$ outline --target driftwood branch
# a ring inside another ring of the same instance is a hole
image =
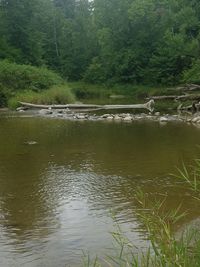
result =
[[[183,106],[183,104],[180,104],[177,109],[179,111],[189,111],[193,113],[199,112],[200,110],[200,102],[198,103],[193,102],[192,104],[187,106]]]
[[[178,96],[177,95],[176,100],[184,100],[182,101],[187,100],[200,100],[200,94],[187,94],[185,95]]]
[[[200,90],[200,85],[194,84],[186,84],[186,86],[182,89],[185,91],[193,91]]]
[[[76,109],[80,108],[78,109],[85,108],[97,108],[101,107],[100,105],[86,104],[71,104],[59,105],[61,104],[57,105],[50,105],[36,104],[24,102],[19,102],[22,106],[30,108],[47,109],[63,109],[72,108]]]
[[[200,85],[196,84],[186,84],[181,86],[175,87],[166,88],[166,90],[171,91],[175,91],[180,92],[182,91],[183,93],[183,91],[187,92],[198,91],[200,90]]]
[[[153,96],[149,98],[149,97],[145,99],[161,100],[170,99],[168,100],[173,100],[177,98],[177,95],[165,95],[161,96]]]
[[[151,97],[151,99],[156,100],[173,100],[177,101],[180,100],[184,101],[189,100],[200,100],[200,94],[187,94],[183,95],[179,95],[181,96],[175,95],[171,95],[155,96]],[[148,97],[147,99],[149,99]]]
[[[22,106],[30,108],[49,109],[90,109],[146,109],[150,111],[153,111],[154,109],[154,100],[150,100],[150,101],[144,104],[139,104],[121,105],[102,105],[84,104],[75,104],[57,105],[42,105],[29,103],[23,102],[19,102]]]

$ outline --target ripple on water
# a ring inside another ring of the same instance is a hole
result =
[[[76,266],[81,262],[82,250],[89,250],[92,255],[98,254],[103,255],[107,254],[107,248],[111,248],[113,240],[110,233],[116,230],[115,226],[116,222],[121,226],[122,230],[134,243],[139,248],[143,248],[148,245],[143,227],[136,214],[139,210],[134,195],[139,186],[147,193],[150,201],[155,197],[162,198],[167,196],[167,208],[172,210],[181,200],[185,209],[189,209],[192,214],[188,221],[194,219],[199,216],[198,209],[188,201],[190,197],[185,189],[180,183],[176,183],[168,174],[174,171],[174,166],[179,164],[184,158],[188,163],[197,151],[196,146],[199,142],[199,129],[181,125],[168,125],[161,127],[157,124],[144,123],[127,125],[117,124],[107,124],[94,122],[81,124],[77,122],[56,121],[37,118],[14,118],[10,119],[0,118],[1,122],[0,141],[0,224],[0,266],[52,267],[69,265]],[[28,140],[37,140],[38,144],[29,146],[23,144]]]

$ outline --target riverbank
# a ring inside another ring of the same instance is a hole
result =
[[[136,104],[146,102],[150,99],[156,99],[155,106],[156,111],[166,111],[167,114],[171,110],[176,111],[178,107],[184,100],[184,105],[188,105],[191,104],[193,99],[187,99],[186,91],[184,86],[180,87],[173,87],[169,88],[165,87],[151,87],[142,85],[120,84],[111,85],[105,84],[98,85],[85,83],[80,81],[81,82],[68,82],[60,86],[55,86],[49,89],[36,92],[26,91],[22,91],[18,93],[13,97],[12,97],[8,103],[10,108],[14,109],[19,106],[19,102],[28,102],[34,104],[64,104],[73,103],[94,104],[98,105],[111,104]],[[199,93],[195,91],[195,97]],[[176,98],[180,98],[181,97],[183,98],[177,100]],[[179,89],[183,87],[183,90]],[[192,97],[191,93],[189,97]]]
[[[84,100],[95,98],[93,99],[100,98],[119,98],[117,99],[130,98],[134,101],[136,101],[140,99],[144,99],[144,98],[162,94],[171,94],[171,90],[174,90],[171,88],[165,87],[163,86],[141,85],[136,85],[128,83],[122,84],[93,84],[80,81],[76,81],[78,82],[68,82],[68,86],[72,89],[72,91],[76,96],[79,99],[86,99]]]
[[[54,119],[58,118],[60,119],[74,121],[99,121],[120,123],[129,123],[137,121],[143,121],[158,122],[162,124],[173,122],[180,123],[180,122],[189,124],[200,125],[200,113],[192,114],[186,113],[168,114],[164,114],[160,112],[148,113],[134,113],[130,112],[116,113],[102,113],[102,111],[93,112],[89,111],[85,111],[85,112],[81,110],[73,111],[69,109],[47,109],[31,110],[27,111],[23,108],[19,108],[18,111],[21,115],[32,114],[33,116],[46,117],[44,118]]]
[[[136,104],[145,102],[151,99],[155,99],[155,111],[163,111],[167,113],[176,112],[178,108],[182,108],[186,110],[189,108],[190,112],[193,104],[197,105],[200,100],[200,86],[196,84],[183,84],[171,87],[161,86],[158,85],[156,86],[125,84],[115,84],[111,85],[105,84],[100,85],[92,84],[85,83],[80,81],[81,82],[75,82],[67,83],[72,92],[75,96],[77,100],[84,103],[101,104],[109,103],[110,104]]]
[[[0,61],[0,107],[8,107],[12,109],[19,107],[19,102],[29,102],[35,104],[64,104],[78,102],[96,104],[136,104],[144,102],[152,98],[159,99],[156,103],[155,110],[176,110],[181,101],[185,101],[186,104],[191,104],[191,100],[200,100],[198,92],[200,91],[200,86],[198,85],[190,87],[184,86],[170,87],[155,85],[139,85],[127,83],[112,83],[92,84],[81,81],[71,82],[66,81],[56,73],[48,69],[35,67],[27,65],[21,65],[4,61]],[[177,96],[180,101],[175,101]]]

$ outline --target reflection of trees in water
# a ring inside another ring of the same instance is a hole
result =
[[[188,190],[169,178],[165,177],[161,180],[158,178],[154,180],[144,179],[141,177],[126,177],[114,175],[105,175],[93,172],[94,171],[75,171],[65,167],[54,165],[49,169],[46,180],[47,180],[46,186],[51,187],[52,189],[52,194],[57,192],[56,190],[60,192],[60,199],[77,200],[85,200],[91,212],[98,212],[98,214],[106,215],[107,216],[113,212],[120,223],[133,222],[137,221],[140,224],[135,212],[140,213],[140,207],[135,198],[135,194],[139,186],[143,191],[144,193],[148,193],[148,201],[153,203],[156,201],[165,199],[164,210],[168,211],[177,209],[178,205],[182,204],[180,211],[180,213],[190,209],[190,213],[175,226],[175,230],[181,227],[182,224],[187,222],[199,215],[198,210],[194,202],[188,194]]]
[[[133,194],[139,185],[143,190],[159,197],[167,194],[167,209],[175,208],[182,200],[185,208],[191,208],[183,189],[175,187],[173,182],[165,176],[160,176],[172,170],[182,156],[189,156],[194,153],[196,143],[199,137],[198,132],[189,127],[181,125],[170,125],[162,128],[157,124],[126,124],[82,123],[40,119],[15,118],[7,120],[2,119],[2,129],[0,133],[0,169],[4,169],[0,176],[1,183],[0,196],[2,202],[1,208],[7,217],[2,222],[8,229],[17,228],[16,232],[19,237],[30,231],[43,230],[37,235],[46,235],[60,223],[56,213],[62,201],[73,199],[86,199],[91,211],[100,210],[107,213],[111,209],[118,215],[120,220],[125,221],[135,220],[135,211],[137,204]],[[28,146],[23,143],[31,140],[37,141],[38,145]],[[189,142],[185,142],[192,133],[193,139]]]
[[[23,144],[28,140],[34,140],[38,138],[36,130],[30,121],[18,119],[10,119],[5,121],[0,136],[0,145],[1,149],[0,154],[0,168],[4,169],[0,176],[1,186],[0,190],[1,208],[1,213],[5,214],[4,218],[1,221],[2,226],[7,233],[12,235],[15,233],[16,237],[23,242],[24,238],[31,238],[31,231],[35,232],[39,236],[44,237],[51,232],[51,227],[46,227],[46,225],[54,225],[52,229],[59,223],[53,215],[54,211],[54,207],[50,205],[42,189],[43,185],[43,179],[42,174],[48,166],[48,162],[44,157],[44,153],[39,153],[37,145],[31,146]],[[56,206],[56,199],[54,202]]]
[[[15,163],[6,170],[3,177],[0,176],[2,186],[0,192],[0,198],[2,199],[1,212],[5,214],[5,217],[2,223],[6,228],[9,234],[9,232],[13,235],[13,231],[19,238],[29,237],[31,231],[33,231],[37,236],[44,237],[49,234],[51,227],[56,225],[60,222],[56,221],[56,216],[52,216],[54,212],[54,205],[57,205],[56,199],[50,204],[43,191],[43,179],[41,174],[43,170],[39,165],[36,160],[32,160],[30,155],[28,155],[29,160],[22,160],[15,159]],[[50,227],[45,227],[48,225]],[[41,231],[38,229],[42,229]]]

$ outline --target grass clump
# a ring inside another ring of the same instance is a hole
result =
[[[146,229],[147,235],[150,242],[150,247],[144,252],[138,251],[136,254],[134,244],[125,237],[118,225],[117,226],[117,230],[113,234],[114,244],[113,248],[114,252],[112,255],[108,255],[104,258],[100,260],[96,258],[93,261],[88,255],[84,255],[84,261],[83,266],[97,266],[101,267],[105,266],[134,267],[200,267],[200,231],[195,229],[191,229],[183,233],[179,239],[176,238],[173,232],[173,227],[185,214],[180,212],[180,206],[175,210],[166,213],[164,210],[164,206],[165,200],[159,201],[149,202],[148,195],[140,191],[139,190],[136,197],[140,205],[140,208],[138,213],[138,217]]]
[[[175,176],[179,178],[179,179],[186,183],[189,188],[192,192],[193,197],[198,200],[200,201],[200,159],[195,159],[194,164],[194,165],[187,167],[183,162],[183,165],[181,169],[178,168],[178,175]]]
[[[66,85],[61,85],[63,86],[55,86],[47,90],[42,91],[38,92],[30,91],[23,91],[18,93],[13,97],[9,99],[8,104],[9,108],[14,109],[19,106],[20,106],[19,102],[26,102],[36,104],[45,104],[49,105],[54,104],[64,104],[71,103],[75,102],[75,98],[73,93],[72,93],[70,88]]]

